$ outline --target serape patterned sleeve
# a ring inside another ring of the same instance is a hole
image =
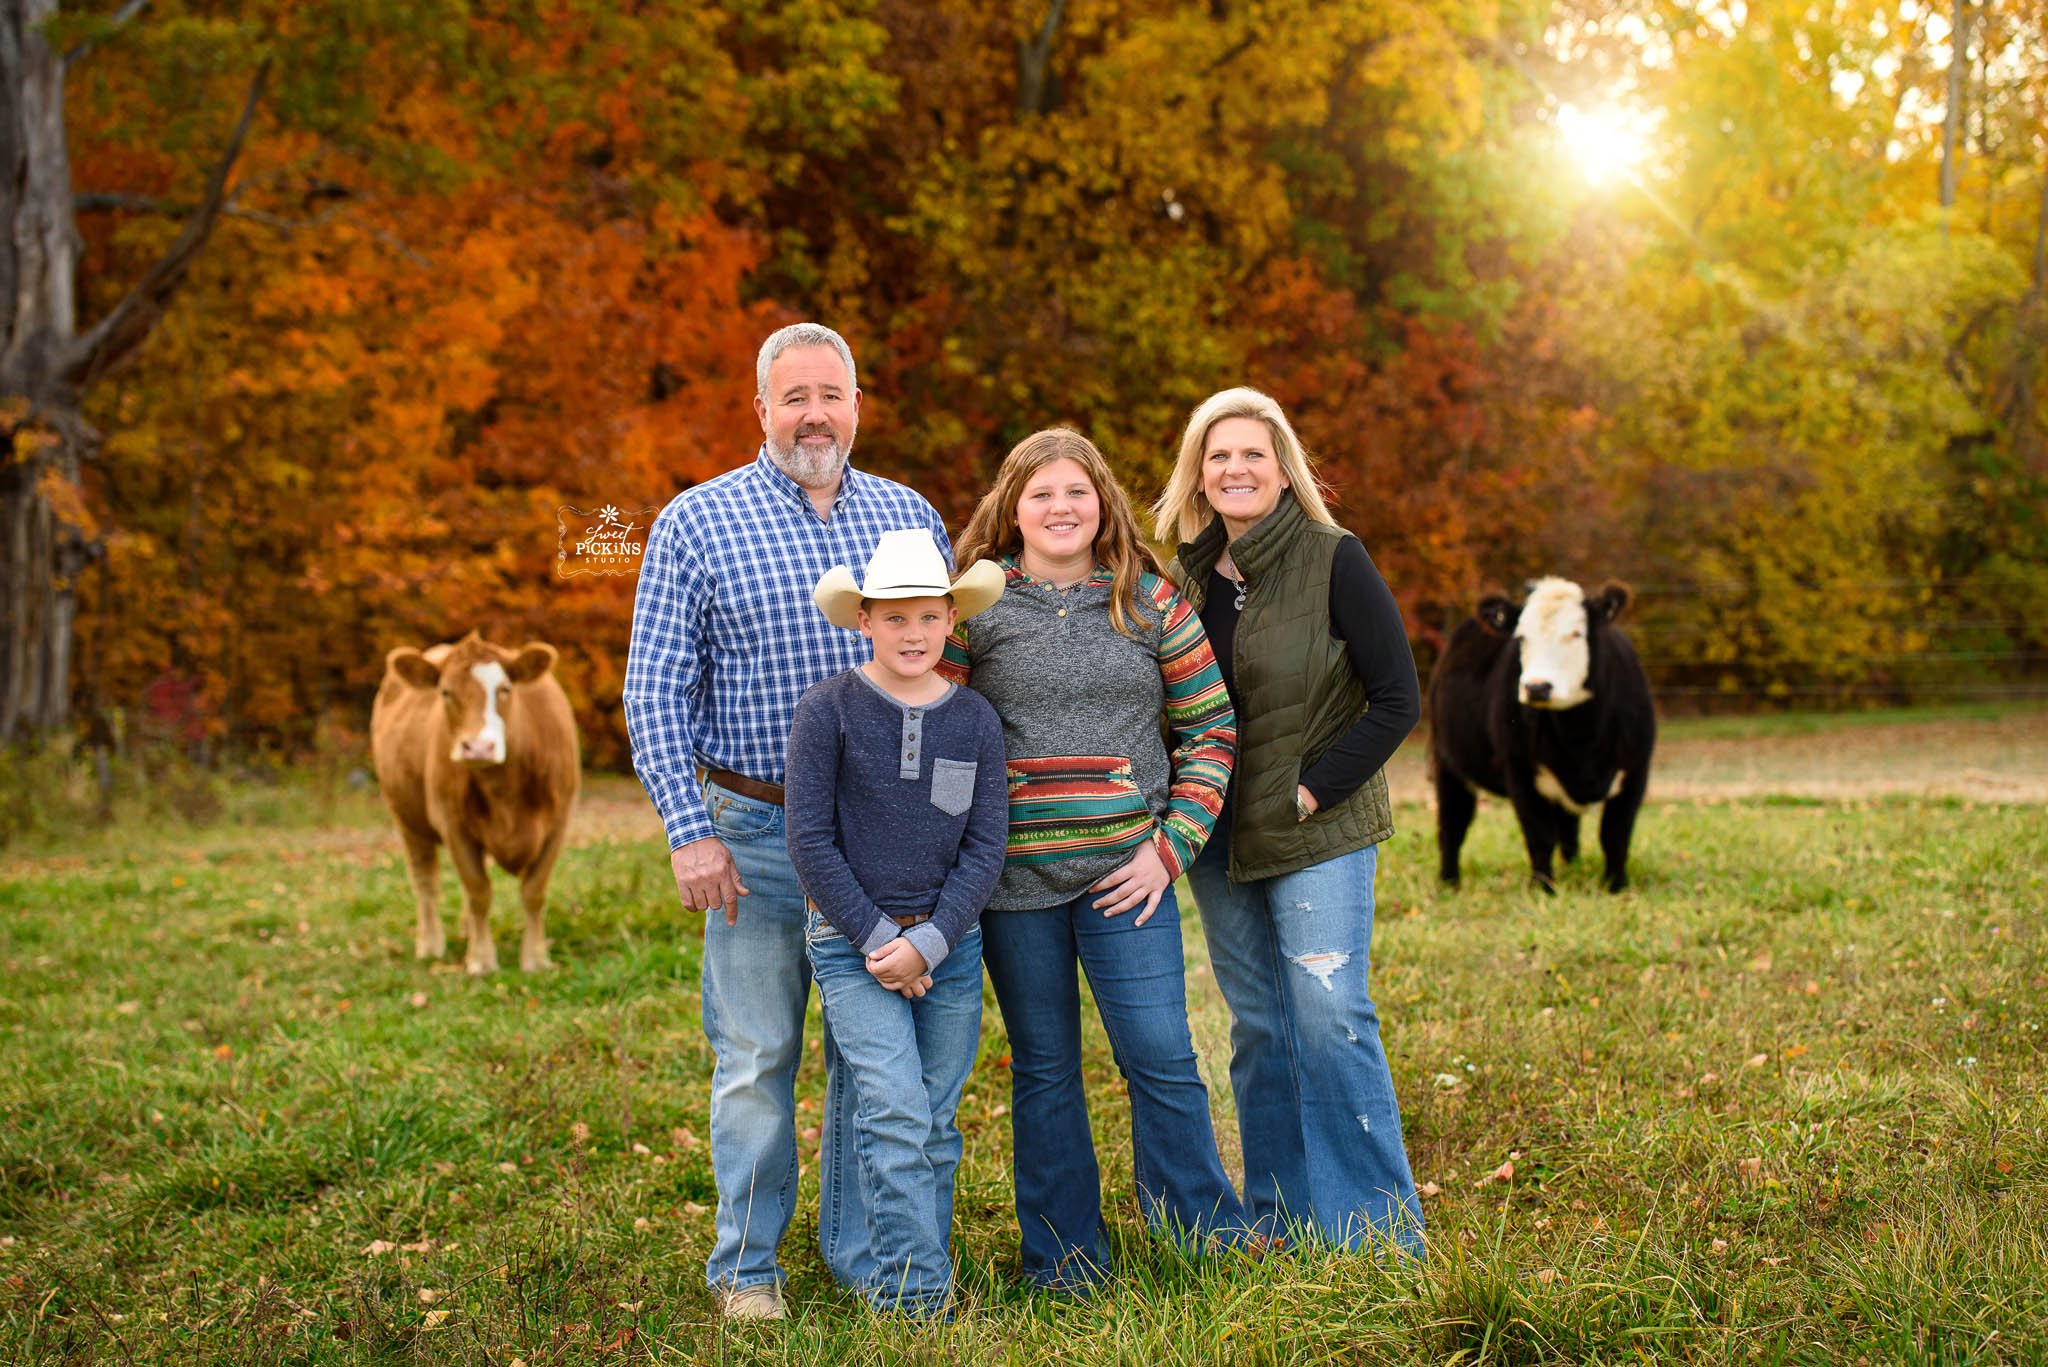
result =
[[[940,662],[935,668],[941,676],[951,682],[964,687],[971,684],[972,665],[968,643],[969,621],[958,621],[945,644]]]
[[[700,687],[704,668],[704,630],[711,602],[711,585],[695,555],[688,550],[681,532],[678,504],[672,502],[651,527],[638,582],[622,701],[635,770],[662,819],[671,849],[715,834],[695,774],[695,750],[690,697]]]
[[[1166,718],[1174,739],[1169,807],[1154,833],[1153,844],[1171,878],[1180,877],[1207,843],[1227,792],[1237,744],[1235,713],[1197,612],[1168,582],[1148,576],[1147,587],[1163,614],[1158,651],[1159,666],[1164,687]]]

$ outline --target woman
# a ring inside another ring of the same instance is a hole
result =
[[[1384,765],[1419,717],[1418,688],[1400,612],[1360,542],[1334,523],[1297,437],[1275,400],[1240,387],[1217,394],[1197,407],[1186,426],[1173,476],[1153,510],[1158,538],[1182,543],[1168,573],[1200,613],[1240,723],[1239,757],[1214,836],[1188,873],[1217,978],[1232,1012],[1232,1079],[1246,1164],[1245,1205],[1256,1227],[1309,1234],[1350,1248],[1387,1238],[1419,1256],[1422,1222],[1368,980],[1377,844],[1393,832]]]
[[[1077,961],[1085,971],[1130,1098],[1136,1187],[1147,1221],[1197,1245],[1206,1235],[1234,1245],[1248,1238],[1241,1206],[1220,1163],[1187,1021],[1180,921],[1172,884],[1206,840],[1226,789],[1234,744],[1233,717],[1198,618],[1164,578],[1139,533],[1134,512],[1095,446],[1073,430],[1037,432],[1012,449],[955,548],[958,564],[992,557],[1006,572],[1006,591],[992,608],[955,629],[942,668],[989,699],[1004,724],[1011,819],[1004,873],[982,919],[984,956],[1010,1040],[1015,1191],[1025,1275],[1044,1287],[1083,1290],[1107,1270],[1098,1174],[1083,1089]],[[1170,755],[1159,731],[1164,714],[1177,746]]]

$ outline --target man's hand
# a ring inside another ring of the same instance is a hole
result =
[[[923,996],[932,984],[926,960],[908,939],[899,936],[865,959],[866,967],[882,986],[912,999]]]
[[[731,853],[715,835],[690,842],[671,850],[672,868],[682,905],[688,909],[723,910],[728,926],[737,924],[739,898],[748,895],[748,889],[741,883]]]
[[[1093,904],[1107,916],[1119,915],[1142,904],[1143,909],[1133,922],[1134,928],[1143,925],[1152,917],[1161,898],[1172,882],[1153,844],[1149,840],[1133,853],[1131,859],[1099,880],[1090,890],[1107,894]]]

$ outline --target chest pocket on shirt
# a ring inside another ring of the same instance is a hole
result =
[[[978,763],[934,758],[933,763],[931,797],[932,805],[952,816],[966,815],[973,803]]]

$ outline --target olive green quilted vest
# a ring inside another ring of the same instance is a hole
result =
[[[1299,822],[1294,801],[1301,774],[1368,710],[1365,689],[1329,624],[1330,577],[1342,529],[1309,520],[1293,497],[1283,497],[1274,513],[1231,546],[1232,557],[1248,588],[1232,651],[1233,689],[1240,710],[1228,876],[1237,883],[1281,875],[1378,843],[1394,833],[1385,770],[1380,770],[1345,801]],[[1228,542],[1219,518],[1194,541],[1183,545],[1168,571],[1189,601],[1200,609],[1212,570]]]

